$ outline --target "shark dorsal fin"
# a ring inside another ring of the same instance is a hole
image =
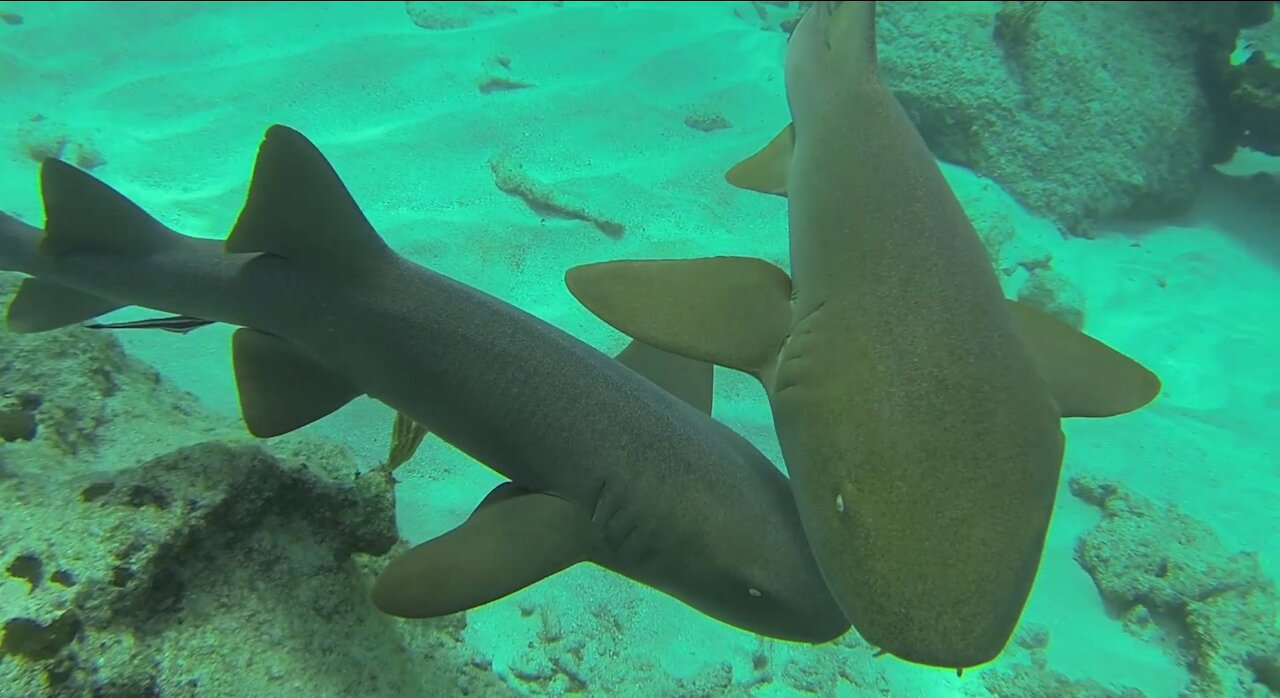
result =
[[[263,252],[301,262],[321,265],[337,274],[365,270],[390,256],[390,250],[368,221],[337,174],[321,152],[302,134],[285,126],[275,125],[268,129],[259,149],[246,202],[234,227],[226,240],[226,251],[233,253]]]

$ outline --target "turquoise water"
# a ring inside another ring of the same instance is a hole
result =
[[[1272,3],[1109,3],[881,3],[877,31],[883,75],[915,122],[986,245],[1005,294],[1048,309],[1158,373],[1164,389],[1151,404],[1121,417],[1063,422],[1068,444],[1053,517],[1035,586],[1014,638],[997,660],[963,674],[880,656],[855,632],[816,646],[760,637],[708,617],[676,599],[594,565],[579,564],[505,598],[442,620],[396,620],[368,601],[374,574],[402,549],[455,529],[503,477],[431,435],[390,482],[378,472],[391,444],[393,410],[363,395],[288,436],[255,440],[244,427],[229,348],[234,328],[220,323],[181,334],[153,331],[0,332],[0,561],[9,574],[0,575],[0,696],[392,696],[511,695],[670,696],[1106,696],[1264,696],[1280,691],[1274,581],[1280,570],[1277,448],[1280,165],[1266,127],[1280,118],[1250,102],[1245,79],[1265,103],[1267,72],[1248,56],[1280,54]],[[376,230],[403,257],[502,299],[613,355],[628,342],[567,293],[566,269],[608,259],[753,255],[788,268],[787,201],[729,187],[723,172],[768,141],[789,119],[782,64],[796,3],[0,3],[1,211],[41,227],[40,160],[56,156],[103,180],[177,232],[220,241],[237,221],[264,130],[283,123],[307,135],[331,162]],[[713,415],[783,465],[767,398],[755,380],[718,367]],[[162,314],[128,306],[98,320],[123,323]],[[5,305],[23,276],[3,272]]]

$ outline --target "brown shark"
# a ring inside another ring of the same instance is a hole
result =
[[[6,316],[11,330],[38,332],[78,323],[130,304],[179,315],[143,325],[170,329],[208,321],[238,325],[231,350],[243,417],[254,436],[274,437],[319,420],[362,394],[380,401],[512,481],[491,493],[465,524],[393,561],[378,580],[372,599],[386,613],[409,617],[438,616],[486,604],[578,563],[590,562],[657,589],[724,623],[774,638],[819,644],[843,634],[850,627],[829,593],[810,551],[785,476],[749,442],[709,415],[711,367],[634,343],[615,360],[561,330],[500,300],[397,255],[376,232],[323,155],[300,132],[273,125],[262,140],[244,208],[226,241],[191,238],[168,228],[105,183],[59,160],[43,160],[40,175],[47,222],[43,231],[0,213],[0,268],[28,273]]]
[[[1064,451],[1061,417],[1117,415],[1147,404],[1161,389],[1154,373],[1038,309],[1005,300],[983,245],[919,134],[877,72],[874,2],[818,2],[806,13],[791,37],[786,60],[786,90],[793,121],[766,148],[728,172],[736,186],[788,197],[791,276],[765,261],[738,257],[603,262],[570,269],[565,281],[580,302],[617,329],[659,348],[749,372],[765,386],[804,528],[831,592],[865,640],[906,661],[960,670],[997,657],[1016,626],[1036,575],[1053,508]]]

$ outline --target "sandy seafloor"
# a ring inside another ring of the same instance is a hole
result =
[[[613,353],[625,340],[579,307],[563,287],[563,271],[574,264],[610,258],[747,254],[786,264],[785,201],[730,189],[722,180],[723,169],[768,140],[787,119],[780,69],[785,36],[745,24],[729,3],[531,3],[518,13],[487,16],[465,31],[427,31],[410,22],[403,3],[32,3],[21,5],[23,31],[0,31],[0,121],[19,125],[38,113],[76,140],[92,143],[107,162],[93,171],[169,225],[188,234],[220,239],[235,221],[262,131],[273,122],[296,127],[320,145],[389,244],[415,261],[506,299]],[[1278,477],[1280,241],[1273,228],[1280,204],[1264,202],[1223,177],[1210,177],[1192,213],[1163,223],[1103,227],[1097,239],[1065,238],[1049,222],[1018,212],[1019,243],[1044,245],[1087,299],[1087,330],[1159,372],[1166,390],[1151,407],[1117,419],[1069,422],[1064,484],[1038,582],[1024,620],[1050,630],[1049,667],[1064,674],[1142,688],[1149,696],[1173,696],[1187,674],[1163,650],[1132,637],[1105,613],[1094,584],[1070,555],[1075,539],[1097,521],[1097,511],[1066,493],[1067,476],[1090,472],[1118,478],[1138,494],[1175,504],[1215,528],[1229,549],[1257,550],[1270,577],[1280,576]],[[747,668],[758,639],[711,621],[666,597],[594,567],[582,566],[471,614],[466,638],[502,672],[537,630],[516,611],[527,600],[553,604],[566,629],[595,636],[608,630],[589,610],[604,604],[628,619],[620,650],[683,676],[723,661]],[[415,543],[459,523],[500,478],[436,440],[430,440],[400,475],[399,515],[402,534]],[[121,333],[127,348],[217,411],[236,411],[226,327],[212,327],[187,335]],[[495,186],[489,160],[505,154],[561,194],[627,226],[618,240],[583,222],[542,217]],[[384,459],[392,414],[364,397],[307,430],[348,444],[369,467]],[[719,369],[715,414],[779,459],[763,391],[744,377]],[[41,221],[35,164],[15,141],[0,150],[0,206],[33,222]],[[961,696],[977,679],[880,659],[891,695]],[[1008,198],[993,182],[947,165],[956,188],[972,197]],[[494,73],[529,82],[533,88],[482,94],[476,83]],[[693,112],[721,113],[734,127],[705,133],[684,125]],[[759,695],[795,694],[777,680]],[[841,695],[880,695],[862,690],[843,682]],[[110,316],[117,321],[145,314],[132,308]]]

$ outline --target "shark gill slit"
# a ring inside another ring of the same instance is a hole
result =
[[[593,508],[590,521],[598,523],[598,519],[603,501],[604,493],[607,486],[607,481],[602,480],[596,494],[595,495]]]
[[[813,333],[812,324],[817,318],[818,314],[827,303],[823,299],[795,323],[795,331],[787,335],[783,343],[785,345],[789,343],[792,338],[797,338]],[[806,354],[801,350],[793,350],[779,365],[780,373],[783,366],[806,358]],[[798,376],[792,376],[786,384],[778,387],[776,391],[779,395],[785,391],[799,386],[802,382]]]

